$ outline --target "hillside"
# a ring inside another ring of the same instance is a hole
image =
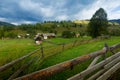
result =
[[[120,24],[120,19],[112,19],[114,20],[110,20],[110,22],[116,22]]]
[[[89,20],[76,20],[72,22],[75,22],[73,23],[80,24],[88,24],[89,22]]]
[[[12,24],[11,23],[5,22],[4,22],[0,21],[0,26],[16,26]]]
[[[82,24],[87,25],[89,22],[89,20],[74,20],[73,22],[77,24]],[[120,23],[120,19],[115,20],[114,18],[113,20],[109,20],[109,25],[114,25],[112,24],[116,25],[119,25]]]

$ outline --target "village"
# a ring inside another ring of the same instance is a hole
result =
[[[37,45],[39,45],[43,42],[42,41],[50,39],[60,37],[58,36],[54,33],[38,33],[34,36],[34,40]],[[23,34],[17,36],[18,39],[30,38],[31,35],[29,34],[21,35]],[[76,38],[79,38],[80,36],[80,34],[78,33],[77,34],[76,33],[74,37]],[[83,36],[86,37],[88,36]],[[62,37],[61,36],[61,38],[62,38]]]

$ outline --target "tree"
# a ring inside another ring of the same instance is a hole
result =
[[[4,36],[4,30],[3,26],[0,26],[0,38],[3,38]]]
[[[101,9],[97,10],[91,19],[88,25],[88,28],[87,28],[89,35],[93,38],[95,38],[103,34],[106,34],[107,32],[107,24],[108,26],[107,14],[103,8],[99,8]]]

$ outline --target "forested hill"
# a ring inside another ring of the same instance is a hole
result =
[[[16,26],[12,24],[11,23],[5,22],[4,22],[0,21],[0,26]]]
[[[116,22],[120,24],[120,19],[112,19],[114,20],[110,20],[110,22]]]

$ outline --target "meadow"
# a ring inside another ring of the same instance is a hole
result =
[[[110,46],[111,45],[118,44],[120,41],[120,37],[112,37],[109,39],[102,39],[104,40],[97,39],[93,40],[89,37],[86,37],[82,38],[73,38],[69,39],[61,38],[57,38],[46,40],[51,42],[59,44],[66,43],[64,50],[62,50],[62,46],[61,45],[57,45],[45,42],[42,43],[42,45],[44,48],[44,53],[45,57],[43,59],[33,63],[25,70],[18,76],[21,76],[35,71],[46,68],[53,65],[63,62],[67,60],[69,60],[78,57],[82,55],[88,54],[95,51],[102,49],[104,47],[104,43],[106,43]],[[1,66],[14,60],[29,53],[30,52],[34,51],[36,49],[40,48],[40,45],[36,45],[32,39],[11,39],[9,40],[0,40],[0,66]],[[86,68],[91,61],[91,60],[82,64],[75,66],[73,70],[67,70],[63,72],[50,77],[48,80],[64,80],[77,73],[78,73]],[[35,56],[41,56],[37,53],[42,53],[39,51],[32,56],[27,59],[26,59],[19,64],[15,65],[14,70],[14,71],[10,71],[14,69],[9,69],[9,70],[4,72],[0,74],[0,79],[5,79],[9,77],[10,75],[22,65],[28,61]],[[77,41],[74,47],[72,47],[74,41]],[[88,41],[89,39],[89,43]],[[52,55],[53,54],[55,55]]]
[[[81,45],[65,51],[61,53],[54,56],[52,56],[46,59],[41,66],[40,69],[46,68],[53,65],[69,60],[77,57],[80,56],[91,53],[92,52],[99,50],[103,48],[105,43],[107,43],[109,46],[120,43],[120,37],[112,37],[111,39],[99,40],[94,41],[89,43],[86,43]],[[57,79],[61,80],[65,80],[70,77],[82,71],[87,68],[87,67],[90,63],[92,60],[88,60],[90,61],[87,61],[74,67],[73,70],[69,70],[71,69],[65,71],[61,73],[59,73],[47,79],[50,80],[59,80]],[[110,53],[109,53],[108,56],[112,54]]]

